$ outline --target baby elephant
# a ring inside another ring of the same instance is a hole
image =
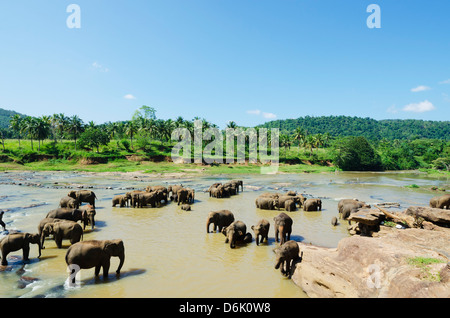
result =
[[[128,206],[128,200],[131,199],[131,195],[130,194],[126,194],[124,195],[117,195],[113,197],[112,202],[112,207],[115,207],[118,203],[120,207],[123,207]]]
[[[322,209],[322,203],[321,199],[308,199],[304,202],[303,206],[303,210],[306,211],[321,211]]]
[[[296,204],[294,200],[286,200],[284,203],[284,207],[286,211],[290,212],[292,211],[296,211]]]
[[[191,206],[188,204],[182,204],[181,207],[181,209],[187,211],[191,211]]]
[[[223,227],[222,232],[226,237],[225,243],[230,243],[230,248],[235,248],[236,241],[237,242],[248,242],[249,238],[250,240],[251,242],[251,235],[250,233],[250,238],[246,232],[246,224],[241,221],[235,221],[228,226],[229,227]]]
[[[60,207],[63,208],[67,208],[78,209],[80,205],[80,203],[76,198],[68,197],[70,196],[66,196],[60,199]]]
[[[267,243],[268,241],[268,236],[270,225],[269,221],[265,219],[261,219],[256,225],[251,226],[251,229],[254,231],[256,240],[256,243],[258,246],[260,241],[262,243],[264,240],[265,239]],[[261,240],[259,240],[259,238],[261,235]]]
[[[291,279],[292,274],[291,271],[291,267],[295,261],[299,258],[299,247],[297,241],[290,240],[285,243],[275,250],[276,256],[276,260],[275,269],[280,268],[281,274]]]
[[[8,265],[7,259],[7,255],[11,252],[17,251],[21,249],[23,250],[23,261],[28,261],[29,259],[30,244],[37,244],[39,248],[39,253],[38,257],[42,256],[41,255],[41,249],[39,237],[39,234],[21,233],[13,233],[15,234],[10,234],[4,237],[0,242],[0,249],[2,254],[2,258],[1,265]]]
[[[75,244],[81,240],[83,236],[83,228],[77,222],[65,220],[64,222],[47,223],[44,227],[41,234],[42,243],[41,245],[44,250],[44,241],[46,237],[52,234],[56,244],[58,248],[62,248],[62,239],[69,239],[71,244]]]

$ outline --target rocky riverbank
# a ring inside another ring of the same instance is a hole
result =
[[[352,297],[363,298],[398,298],[446,298],[450,297],[450,228],[436,227],[432,230],[413,228],[400,229],[382,226],[376,237],[369,237],[357,235],[342,239],[339,243],[337,248],[325,248],[299,243],[301,259],[296,265],[292,279],[310,297],[333,298],[337,297],[346,298]]]

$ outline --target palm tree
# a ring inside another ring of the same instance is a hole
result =
[[[132,145],[133,140],[133,136],[139,131],[139,128],[136,122],[134,121],[129,121],[126,125],[125,130],[125,134],[130,137],[130,140],[131,148],[133,148],[133,143]]]
[[[20,115],[16,114],[10,119],[10,123],[9,128],[11,129],[17,134],[19,143],[19,149],[20,147],[21,134],[23,123],[23,119]]]
[[[286,161],[287,153],[287,148],[289,148],[289,150],[292,143],[292,140],[290,136],[285,134],[282,134],[280,137],[280,146],[285,148],[285,159]]]
[[[294,140],[297,140],[299,145],[299,148],[303,146],[305,146],[306,139],[307,133],[302,127],[297,127],[294,133]]]
[[[66,132],[67,131],[69,122],[69,118],[62,113],[58,113],[60,114],[54,114],[51,119],[55,128],[55,141],[57,140],[56,135],[59,135],[60,139],[62,140],[65,131]]]
[[[35,119],[35,128],[34,126],[35,132],[35,136],[38,140],[38,151],[40,151],[41,139],[42,143],[48,136],[50,131],[50,117],[48,116],[43,116]]]
[[[75,151],[77,150],[77,146],[76,144],[78,135],[83,131],[83,122],[77,115],[73,115],[75,116],[70,117],[68,121],[67,130],[73,137],[75,144]]]
[[[29,136],[31,145],[31,149],[34,150],[33,145],[33,138],[35,137],[36,133],[36,119],[30,116],[28,116],[23,119],[23,123],[21,131],[25,133]]]
[[[233,121],[229,121],[227,125],[227,128],[231,128],[233,129],[237,127],[237,126],[236,122]]]

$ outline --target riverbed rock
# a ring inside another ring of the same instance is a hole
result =
[[[292,279],[309,297],[330,298],[394,298],[398,297],[407,298],[450,298],[450,268],[448,264],[450,255],[450,229],[442,228],[433,231],[413,228],[401,230],[383,227],[381,236],[375,237],[353,236],[342,239],[336,248],[325,248],[302,243],[298,243],[301,251],[301,262],[297,263]],[[409,263],[409,260],[419,257],[431,258],[441,261],[422,268]]]
[[[408,208],[405,212],[406,215],[410,215],[417,218],[420,217],[427,221],[428,221],[440,226],[450,227],[450,210],[435,208],[419,206],[413,206]]]

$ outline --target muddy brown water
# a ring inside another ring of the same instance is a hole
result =
[[[109,279],[94,279],[94,269],[81,270],[79,284],[73,288],[66,282],[68,274],[64,258],[69,242],[64,240],[62,249],[57,249],[53,240],[47,239],[41,258],[37,259],[37,245],[31,245],[30,262],[24,265],[21,252],[11,253],[8,257],[9,265],[0,267],[0,297],[145,297],[198,298],[233,297],[272,298],[307,297],[298,286],[274,269],[275,254],[272,250],[278,246],[274,239],[273,218],[280,212],[256,209],[254,201],[262,192],[279,192],[294,190],[309,197],[320,197],[323,202],[323,210],[319,212],[288,212],[294,221],[291,239],[321,246],[336,247],[340,239],[348,236],[347,223],[342,221],[336,228],[331,225],[331,218],[337,215],[337,202],[343,198],[358,198],[370,203],[395,202],[400,203],[400,210],[412,205],[428,205],[429,199],[438,193],[430,190],[431,186],[450,188],[449,178],[437,179],[414,173],[337,173],[219,176],[175,177],[158,177],[114,174],[98,175],[86,173],[46,172],[9,172],[0,174],[0,209],[5,210],[4,220],[8,231],[37,232],[37,224],[51,210],[57,207],[60,198],[79,186],[90,187],[98,197],[97,205],[96,228],[92,231],[88,227],[83,240],[123,238],[126,256],[120,277],[114,275],[119,262],[118,258],[112,258]],[[114,195],[127,192],[131,188],[139,189],[149,185],[180,184],[196,189],[196,198],[191,211],[186,212],[173,203],[157,208],[140,209],[111,207],[111,200]],[[237,219],[245,223],[249,232],[253,234],[250,227],[263,217],[271,222],[269,242],[256,246],[255,242],[230,249],[222,233],[206,233],[206,216],[211,210],[231,209]],[[227,199],[210,198],[205,191],[213,182],[223,182],[232,178],[244,180],[244,192]],[[404,187],[415,183],[419,188],[413,189]]]

